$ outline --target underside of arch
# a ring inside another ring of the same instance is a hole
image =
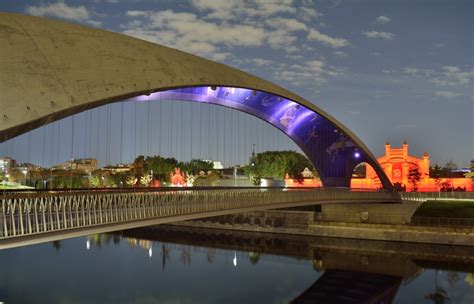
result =
[[[362,147],[358,146],[343,130],[316,111],[289,99],[269,93],[250,89],[230,87],[202,86],[166,90],[136,97],[131,100],[135,101],[148,100],[183,100],[218,105],[238,110],[257,117],[277,128],[293,140],[302,150],[310,160],[319,174],[324,186],[329,187],[349,187],[353,168],[362,162],[368,162],[369,158]]]

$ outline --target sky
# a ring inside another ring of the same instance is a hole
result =
[[[383,155],[385,141],[399,147],[405,139],[410,145],[410,154],[420,156],[427,150],[433,163],[443,164],[450,160],[465,168],[474,157],[474,0],[263,0],[193,0],[170,1],[136,0],[42,1],[4,0],[0,3],[0,10],[60,19],[121,33],[175,48],[220,62],[254,74],[284,87],[302,96],[328,112],[358,135],[377,156]],[[129,137],[129,145],[120,151],[118,144],[126,139],[124,135],[119,138],[109,135],[111,143],[105,152],[96,151],[96,156],[104,163],[127,161],[137,152],[172,155],[185,159],[195,157],[219,159],[229,165],[245,162],[255,145],[257,152],[274,148],[297,149],[282,134],[242,114],[223,109],[196,108],[197,105],[163,105],[153,105],[158,110],[175,111],[156,120],[160,123],[159,138],[144,148],[137,149]],[[219,129],[209,141],[202,131],[199,142],[207,152],[188,153],[191,147],[177,144],[174,150],[164,143],[166,135],[175,132],[177,136],[194,132],[195,128],[180,123],[179,132],[170,127],[190,112],[208,113],[199,123],[209,122],[203,128]],[[92,150],[94,138],[86,139],[87,128],[75,137],[88,144],[73,143],[78,151],[60,145],[55,152],[52,147],[54,128],[64,130],[73,123],[67,118],[61,125],[51,126],[35,131],[37,136],[43,133],[43,162],[55,162],[71,156],[77,157]],[[0,153],[7,154],[16,151],[24,154],[26,138],[32,135],[26,135],[0,146]],[[216,114],[221,116],[222,122],[233,121],[226,132],[236,138],[226,144],[224,130],[209,123]],[[121,104],[115,104],[110,110],[102,109],[77,117],[78,121],[90,119],[96,115],[99,121],[96,126],[103,122],[99,112],[122,110]],[[242,126],[253,126],[258,132],[242,132]],[[225,144],[233,155],[217,150]],[[128,114],[134,109],[130,104],[124,103]],[[152,120],[159,116],[159,112],[153,112]],[[164,152],[160,145],[170,148]],[[153,131],[147,130],[149,139]],[[130,119],[129,124],[137,124]]]

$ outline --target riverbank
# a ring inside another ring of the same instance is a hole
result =
[[[330,221],[322,221],[318,220],[317,212],[299,211],[280,211],[272,210],[263,212],[254,212],[223,217],[206,218],[201,220],[173,223],[173,225],[201,228],[270,233],[297,235],[341,238],[350,239],[404,242],[423,244],[458,245],[465,246],[474,246],[474,227],[437,227],[402,224],[349,223]]]
[[[474,200],[429,200],[420,205],[420,206],[416,211],[414,215],[416,217],[429,217],[452,218],[470,218],[474,219]]]

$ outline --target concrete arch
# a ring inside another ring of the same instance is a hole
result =
[[[138,96],[162,92],[187,94],[189,90],[210,89],[220,93],[225,91],[216,88],[228,88],[246,92],[250,90],[260,105],[283,102],[289,107],[294,107],[291,113],[282,113],[304,122],[298,131],[283,131],[300,145],[320,174],[323,184],[328,187],[349,187],[352,169],[360,162],[364,161],[372,165],[386,189],[393,189],[392,185],[368,148],[348,129],[329,114],[303,98],[274,84],[239,70],[177,50],[119,34],[55,20],[9,13],[0,13],[0,67],[2,71],[0,75],[0,142],[4,141],[50,122],[102,105]],[[269,114],[256,107],[246,108],[240,105],[240,110],[246,110],[274,125],[282,118],[257,113]],[[310,112],[322,119],[318,125],[307,124],[312,118]],[[302,113],[298,118],[296,112]]]

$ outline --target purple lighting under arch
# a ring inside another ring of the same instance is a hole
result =
[[[146,100],[172,100],[191,101],[218,105],[238,110],[255,116],[267,122],[280,130],[294,141],[308,157],[319,174],[324,186],[334,186],[349,187],[353,169],[361,162],[370,162],[370,158],[362,152],[363,150],[354,143],[344,131],[339,128],[320,114],[294,101],[270,93],[242,88],[201,86],[173,89],[140,96],[130,99],[135,101]]]

